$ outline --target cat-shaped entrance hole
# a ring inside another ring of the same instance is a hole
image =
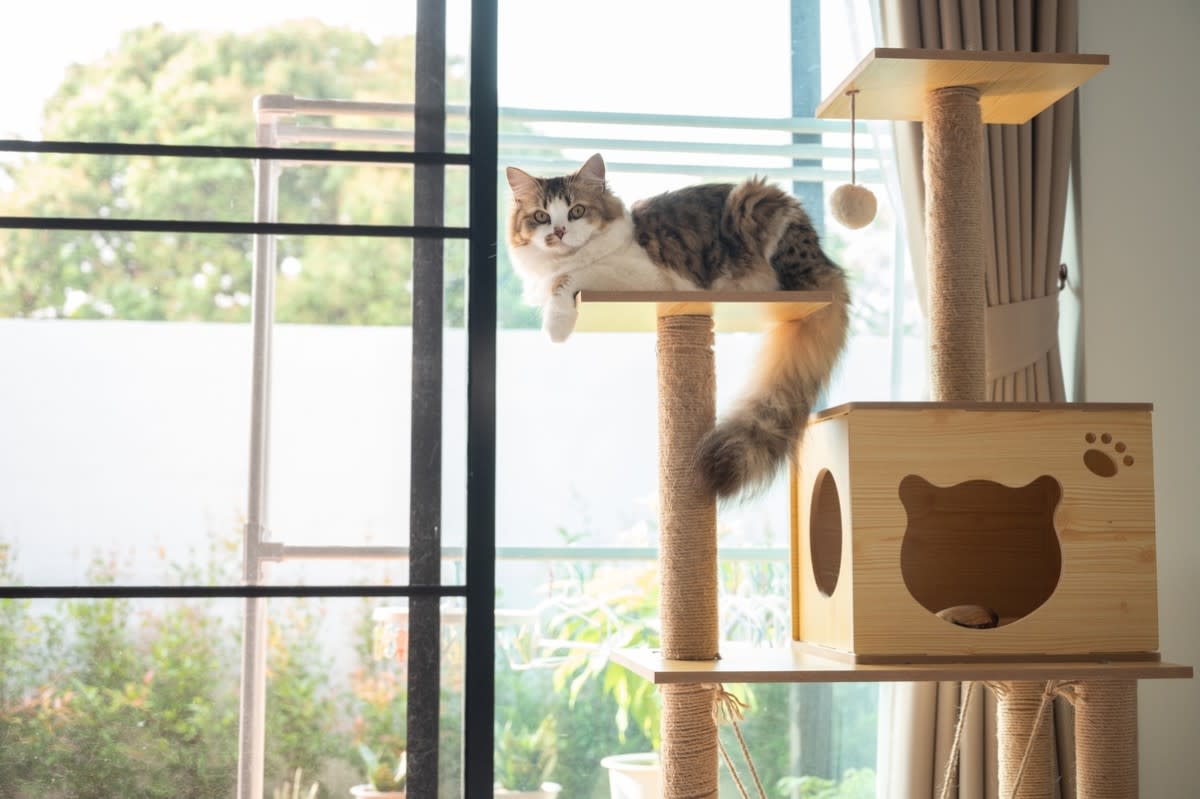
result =
[[[911,596],[932,613],[965,604],[993,610],[1001,626],[1024,617],[1042,605],[1055,592],[1061,573],[1061,548],[1052,518],[1063,493],[1059,482],[1045,475],[1023,487],[1013,488],[985,480],[975,480],[941,488],[916,475],[909,475],[900,483],[899,494],[907,514],[907,526],[901,548],[901,572]]]

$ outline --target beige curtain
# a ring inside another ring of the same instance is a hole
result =
[[[1066,399],[1058,338],[1057,297],[1075,114],[1073,93],[1025,125],[985,125],[985,236],[993,243],[987,250],[986,276],[987,308],[986,315],[988,398],[997,401],[1062,401]],[[1077,0],[877,0],[884,46],[944,49],[1076,52]],[[880,775],[889,797],[938,797],[964,686],[950,683],[935,685],[897,685],[886,688],[881,706],[882,746],[880,765],[892,771]],[[995,704],[989,691],[977,685],[964,726],[959,766],[948,795],[971,799],[997,796]],[[926,295],[921,125],[897,122],[895,132],[898,169],[918,296]],[[1074,797],[1073,728],[1069,705],[1060,700],[1054,709],[1061,797]]]

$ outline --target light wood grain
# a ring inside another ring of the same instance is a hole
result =
[[[1014,680],[1188,679],[1193,677],[1192,666],[1161,662],[1118,662],[959,663],[866,665],[844,662],[791,648],[759,648],[725,643],[721,649],[722,659],[715,661],[684,661],[666,660],[654,649],[622,649],[613,654],[614,661],[655,684],[684,683],[798,683]]]
[[[575,330],[583,332],[644,332],[656,330],[658,317],[677,315],[704,315],[713,317],[715,329],[720,332],[747,331],[761,331],[781,322],[801,319],[829,305],[833,299],[832,292],[786,291],[760,292],[712,291],[676,292],[628,291],[583,291],[576,297],[579,316]]]
[[[867,659],[1060,657],[1158,652],[1156,564],[1151,414],[1146,406],[1031,405],[1022,410],[956,405],[896,403],[855,406],[823,414],[810,424],[800,456],[796,504],[800,518],[793,525],[795,638]],[[824,470],[837,482],[843,515],[842,573],[832,597],[821,593],[812,574],[810,524],[814,484]],[[941,620],[927,603],[976,604],[1023,616],[992,630],[966,629]],[[939,505],[923,495],[913,510],[903,504],[901,484],[914,475],[940,489],[982,480],[997,484],[1000,490],[958,492]],[[1048,476],[1062,488],[1057,506],[1044,501],[1046,491],[1017,491]],[[1084,457],[1089,450],[1114,463],[1117,472],[1109,478],[1093,473]],[[1062,564],[1022,568],[1025,560],[1051,558],[1054,534]],[[985,506],[998,498],[1033,504],[1031,509],[998,508],[993,516]],[[928,548],[924,556],[904,558],[906,536]],[[1053,514],[1050,522],[1030,520],[1029,513]],[[970,596],[946,593],[954,585],[959,592],[980,591]],[[1012,535],[1005,534],[1004,520],[1011,522]],[[1019,597],[1028,588],[1038,596]]]
[[[816,116],[823,119],[850,119],[850,99],[846,92],[856,91],[856,114],[859,119],[923,121],[927,96],[934,89],[956,86],[970,86],[979,89],[982,118],[985,123],[1024,123],[1104,69],[1109,61],[1108,55],[914,49],[910,48],[876,48],[870,52],[831,95],[818,106]]]

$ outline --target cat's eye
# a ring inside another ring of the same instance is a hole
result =
[[[542,210],[534,211],[533,218],[539,224],[548,224],[550,220],[549,214]]]
[[[581,218],[586,212],[585,206],[578,204],[570,208],[568,216],[570,220],[575,220]]]

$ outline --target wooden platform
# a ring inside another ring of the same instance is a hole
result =
[[[1187,679],[1193,677],[1193,667],[1159,661],[1139,662],[944,663],[928,664],[856,665],[789,648],[760,648],[725,643],[720,661],[704,662],[664,660],[656,650],[644,649],[621,650],[613,654],[613,660],[654,684],[723,683],[895,682],[926,681],[1035,681],[1081,679]]]
[[[677,315],[707,315],[713,317],[716,330],[722,332],[764,330],[780,322],[801,319],[833,302],[832,292],[785,291],[761,292],[711,291],[671,292],[631,291],[583,291],[577,297],[579,316],[575,330],[582,332],[652,332],[656,330],[658,317]]]
[[[857,91],[856,114],[859,119],[923,121],[926,96],[931,90],[954,86],[969,86],[979,89],[982,122],[1020,124],[1028,121],[1105,68],[1109,62],[1108,55],[918,49],[914,48],[876,48],[869,53],[841,84],[817,108],[815,117],[823,119],[850,119],[850,91]]]

